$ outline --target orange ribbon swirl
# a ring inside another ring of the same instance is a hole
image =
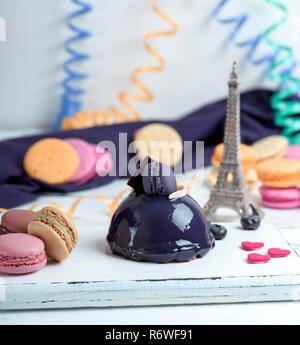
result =
[[[109,211],[109,217],[111,218],[118,206],[121,199],[126,192],[131,189],[127,188],[119,192],[116,197],[112,201],[108,198],[103,195],[98,193],[90,195],[84,195],[75,200],[71,206],[69,210],[68,210],[58,203],[49,201],[45,201],[31,205],[29,208],[32,212],[34,209],[42,204],[52,205],[60,209],[68,215],[72,220],[78,205],[85,199],[90,196],[95,197],[101,200],[107,207]],[[181,182],[177,181],[177,186],[181,189],[187,188],[186,189],[188,195],[191,187],[196,178],[200,175],[196,174],[191,178],[187,181],[186,188]],[[8,210],[0,207],[0,213],[4,213],[8,211]]]
[[[143,39],[144,41],[144,49],[159,63],[155,66],[144,66],[136,68],[131,73],[130,78],[132,82],[142,93],[138,93],[127,91],[122,91],[117,95],[120,102],[130,115],[126,114],[116,107],[111,105],[107,111],[96,110],[96,111],[92,113],[88,110],[84,110],[83,112],[75,114],[73,118],[65,118],[62,123],[62,129],[65,130],[90,127],[93,125],[103,125],[113,123],[140,121],[141,117],[139,113],[129,101],[128,99],[144,102],[151,102],[153,99],[153,93],[138,79],[137,75],[144,73],[160,72],[164,69],[165,63],[165,59],[157,52],[153,49],[149,43],[149,39],[159,37],[175,35],[178,30],[178,24],[159,9],[156,4],[160,0],[152,0],[152,9],[155,13],[158,16],[172,28],[168,30],[152,31],[145,34]]]
[[[106,205],[109,210],[109,217],[111,218],[115,211],[121,199],[126,192],[130,190],[129,189],[128,187],[117,194],[113,201],[101,194],[85,195],[80,197],[74,201],[69,210],[66,209],[61,205],[55,202],[48,201],[44,201],[40,203],[36,203],[29,207],[29,210],[33,211],[36,207],[42,205],[40,204],[45,204],[52,205],[60,209],[65,213],[71,218],[73,219],[77,206],[85,199],[90,196],[95,197],[101,200]],[[8,211],[5,209],[0,208],[0,212],[4,213]]]

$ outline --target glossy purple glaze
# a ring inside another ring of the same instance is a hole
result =
[[[181,197],[170,199],[166,196],[158,195],[147,195],[142,192],[137,192],[133,191],[119,206],[112,218],[107,238],[109,244],[113,252],[126,258],[138,261],[151,261],[159,263],[164,263],[174,261],[186,261],[191,260],[194,256],[203,257],[210,249],[214,247],[214,239],[212,235],[209,231],[209,225],[201,208],[195,200],[188,195]]]

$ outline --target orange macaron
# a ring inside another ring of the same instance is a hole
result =
[[[64,141],[56,138],[46,138],[34,143],[28,150],[25,155],[23,163],[25,171],[29,176],[40,180],[50,184],[63,184],[69,182],[74,174],[79,164],[79,156],[73,147]]]
[[[241,144],[240,147],[240,154],[244,173],[246,173],[254,166],[258,159],[258,154],[256,150],[249,146],[245,144]],[[216,166],[216,167],[220,167],[220,164],[222,159],[224,148],[224,144],[220,142],[215,148],[212,158],[211,157],[212,164]]]
[[[257,174],[259,179],[265,186],[272,187],[282,188],[293,187],[295,186],[300,187],[300,162],[299,160],[283,158],[276,158],[274,159],[270,159],[257,164],[256,169]]]

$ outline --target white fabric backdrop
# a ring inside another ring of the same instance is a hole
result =
[[[234,58],[239,63],[242,91],[257,87],[277,87],[263,77],[264,67],[254,67],[246,61],[247,49],[239,49],[228,41],[232,25],[222,25],[210,16],[220,0],[160,0],[157,4],[162,10],[178,23],[179,29],[177,35],[153,39],[150,45],[166,59],[166,66],[163,72],[141,75],[141,80],[155,95],[152,103],[132,102],[144,119],[157,118],[176,118],[200,106],[225,96],[227,92],[227,78]],[[72,34],[66,27],[64,19],[74,7],[70,0],[0,0],[0,16],[6,20],[6,42],[0,42],[0,128],[37,127],[51,126],[59,112],[64,74],[61,67],[67,56],[63,49],[63,42]],[[157,64],[143,48],[143,35],[150,31],[170,28],[151,10],[151,0],[88,0],[94,7],[93,12],[84,16],[77,21],[78,25],[90,29],[94,36],[77,47],[92,54],[92,59],[84,64],[79,64],[77,68],[89,72],[92,76],[85,85],[88,91],[87,97],[83,98],[85,107],[96,108],[105,110],[111,105],[119,106],[117,97],[120,90],[138,91],[132,84],[129,77],[132,70],[137,67]],[[262,0],[231,0],[222,13],[224,17],[246,11],[251,15],[251,19],[241,34],[241,39],[249,37],[249,32],[254,32],[267,27],[283,14],[279,11],[274,9]],[[289,44],[294,48],[297,57],[300,58],[300,39],[298,23],[300,18],[300,5],[298,0],[282,1],[290,10],[290,22],[272,37]],[[296,74],[300,76],[299,67]]]

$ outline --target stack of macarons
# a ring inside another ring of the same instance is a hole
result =
[[[67,258],[75,247],[78,240],[78,236],[76,228],[72,220],[61,210],[55,207],[46,207],[37,212],[25,210],[12,210],[8,211],[2,216],[0,230],[0,272],[8,274],[22,274],[34,272],[46,265],[47,261],[47,257],[59,262]]]
[[[260,187],[260,191],[262,199],[262,204],[267,207],[284,209],[289,208],[295,208],[300,206],[300,160],[285,158],[276,158],[268,160],[262,162],[257,165],[256,170],[259,178],[263,185]]]
[[[300,145],[291,145],[290,147],[286,138],[280,135],[272,135],[264,138],[254,143],[252,146],[257,151],[259,156],[258,163],[256,167],[256,171],[259,179],[263,185],[259,189],[261,196],[262,205],[272,208],[285,209],[300,207]]]
[[[242,165],[243,170],[246,182],[251,185],[257,183],[257,176],[254,167],[258,159],[258,155],[255,149],[245,144],[240,144],[240,154]],[[215,185],[217,178],[223,154],[224,148],[224,144],[220,142],[215,148],[214,152],[212,156],[211,161],[215,168],[212,172],[206,175],[212,185]],[[229,173],[228,178],[228,182],[232,184],[232,177]]]
[[[70,138],[63,140],[55,138],[45,138],[34,143],[27,151],[24,157],[23,165],[26,172],[29,176],[50,184],[63,184],[68,183],[83,184],[99,176],[103,176],[110,172],[113,165],[111,156],[106,150],[98,146],[77,138]]]

